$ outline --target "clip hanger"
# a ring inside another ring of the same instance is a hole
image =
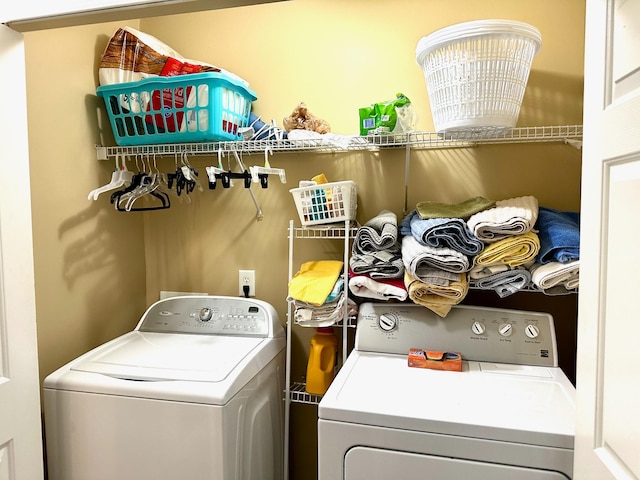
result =
[[[263,189],[268,187],[268,180],[267,175],[273,174],[279,176],[281,183],[286,183],[286,175],[284,169],[278,168],[272,168],[269,161],[269,155],[273,153],[270,147],[266,147],[265,150],[265,161],[263,167],[257,166],[252,166],[249,168],[253,182],[256,183],[260,182]]]

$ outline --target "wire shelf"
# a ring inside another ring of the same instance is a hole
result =
[[[344,239],[347,234],[350,239],[355,238],[359,225],[355,222],[351,222],[347,232],[344,222],[338,223],[300,227],[296,227],[292,229],[294,239]]]
[[[290,385],[289,393],[290,401],[296,403],[308,404],[313,405],[317,405],[320,401],[322,399],[322,395],[310,394],[306,392],[306,384],[303,382],[295,382]]]
[[[502,132],[471,135],[462,133],[454,135],[443,135],[433,132],[415,132],[398,135],[344,136],[341,141],[317,140],[260,140],[190,143],[129,146],[96,146],[98,160],[106,160],[117,155],[140,155],[173,156],[182,154],[195,155],[211,155],[220,152],[236,152],[246,154],[264,154],[265,151],[289,153],[302,152],[335,152],[376,150],[390,148],[438,149],[446,148],[469,147],[485,144],[559,142],[569,143],[577,148],[581,148],[583,129],[582,125],[518,127]]]

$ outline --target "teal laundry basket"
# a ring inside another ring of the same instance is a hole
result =
[[[234,141],[242,139],[239,129],[248,126],[252,102],[257,99],[257,95],[241,82],[222,73],[206,72],[170,77],[150,77],[139,81],[101,86],[97,88],[97,95],[104,99],[116,143],[121,146],[216,141]]]

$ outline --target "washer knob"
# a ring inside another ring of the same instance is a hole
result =
[[[507,337],[510,336],[513,332],[513,328],[512,324],[508,323],[504,323],[499,326],[498,330],[501,336]]]
[[[384,331],[388,332],[394,330],[397,326],[397,319],[394,314],[384,313],[379,316],[378,320],[378,324],[380,328]]]
[[[539,329],[536,325],[530,324],[526,326],[525,331],[526,336],[532,339],[534,339],[538,337],[540,332],[539,333]]]
[[[486,329],[485,324],[479,321],[474,321],[471,327],[472,332],[477,335],[481,335],[485,333]]]
[[[213,315],[213,312],[211,308],[207,307],[203,307],[199,312],[199,320],[205,322],[206,322],[210,321]]]

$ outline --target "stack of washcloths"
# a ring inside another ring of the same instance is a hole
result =
[[[467,273],[473,266],[473,259],[483,250],[484,245],[474,234],[467,225],[467,220],[477,213],[493,207],[496,203],[481,197],[475,197],[458,204],[446,204],[434,202],[421,202],[403,220],[400,227],[402,238],[402,260],[405,266],[404,281],[410,299],[415,303],[425,306],[440,316],[445,318],[452,306],[461,302],[466,296],[469,286]]]
[[[342,261],[327,260],[303,262],[300,269],[291,279],[288,286],[288,300],[294,302],[294,320],[298,325],[313,327],[325,327],[334,325],[344,318],[345,309],[349,309],[349,316],[357,316],[357,305],[345,295],[344,282],[342,275],[344,265]]]
[[[551,295],[567,294],[579,287],[580,230],[580,218],[577,212],[564,212],[540,206],[536,227],[540,241],[540,251],[536,257],[535,262],[530,268],[533,283],[546,294]]]
[[[493,289],[502,298],[512,294],[529,285],[531,281],[531,274],[528,267],[533,264],[540,249],[540,240],[534,229],[539,213],[538,200],[532,196],[524,196],[498,201],[494,207],[477,213],[470,217],[467,224],[476,237],[486,245],[476,257],[473,266],[469,273],[471,284],[480,288]]]
[[[357,229],[354,240],[350,259],[349,290],[354,296],[368,299],[404,301],[407,297],[407,291],[403,282],[404,267],[401,254],[401,249],[398,239],[398,227],[397,216],[391,211],[383,210],[376,216]]]

